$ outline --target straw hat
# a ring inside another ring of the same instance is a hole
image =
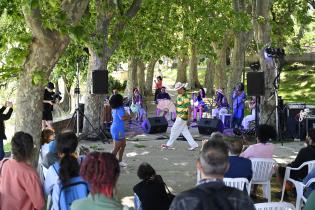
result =
[[[174,87],[176,91],[187,86],[187,83],[184,83],[178,82],[174,85],[176,86]]]

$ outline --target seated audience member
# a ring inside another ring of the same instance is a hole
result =
[[[61,194],[61,188],[66,185],[85,181],[79,176],[80,164],[81,158],[78,160],[76,153],[76,149],[78,145],[78,141],[77,136],[72,132],[68,131],[58,135],[56,141],[57,139],[57,150],[60,160],[49,167],[46,176],[44,183],[44,187],[46,195],[52,195],[52,210],[58,210],[61,203],[59,199]],[[71,193],[75,195],[73,199],[77,199],[82,198],[87,196],[88,190],[86,186],[77,185],[79,188],[72,188]],[[66,207],[69,209],[69,206]]]
[[[228,111],[229,106],[228,101],[222,89],[218,89],[217,91],[216,89],[216,97],[214,101],[215,105],[216,108],[212,109],[212,117],[214,117],[219,118],[220,112],[223,113],[223,112],[227,113]]]
[[[300,150],[297,155],[294,161],[287,165],[288,166],[294,168],[298,168],[302,164],[305,162],[315,160],[315,129],[313,128],[308,131],[308,134],[306,140],[307,146],[301,149]],[[299,180],[303,180],[303,178],[307,176],[308,172],[308,170],[307,166],[306,166],[301,169],[296,171],[291,171],[290,176],[292,179]],[[283,184],[283,180],[285,173],[286,167],[280,166],[279,165],[278,170],[277,177],[279,182]],[[287,194],[285,191],[285,196],[287,196]]]
[[[53,152],[49,150],[51,150],[53,149],[52,145],[55,138],[55,132],[51,129],[44,129],[41,134],[41,146],[40,150],[39,161],[44,159],[44,158],[49,152]]]
[[[165,112],[163,114],[164,118],[169,111],[171,115],[171,119],[176,119],[176,108],[174,104],[171,100],[171,98],[167,92],[166,91],[165,87],[162,87],[161,91],[162,92],[158,94],[157,99],[158,104],[157,105],[156,115],[159,116],[161,111]]]
[[[43,181],[46,176],[47,171],[48,167],[46,167],[43,163],[47,155],[50,151],[52,143],[50,142],[54,141],[55,135],[54,131],[51,129],[46,128],[46,129],[43,130],[41,134],[41,146],[39,154],[38,165],[38,171],[41,179],[43,183]]]
[[[185,209],[194,210],[211,210],[215,209],[234,210],[255,210],[254,204],[249,197],[248,194],[237,189],[226,186],[223,181],[224,174],[227,170],[229,166],[228,157],[228,147],[224,141],[213,139],[205,144],[200,154],[197,164],[197,169],[201,174],[201,179],[197,186],[176,196],[171,205],[170,210],[181,210]]]
[[[240,157],[249,158],[272,158],[274,153],[275,148],[274,144],[270,143],[269,142],[270,139],[276,138],[276,132],[274,128],[272,126],[264,124],[260,124],[256,130],[256,137],[257,143],[249,146],[244,152],[240,154]]]
[[[315,168],[313,168],[307,175],[303,180],[303,183],[306,184],[310,179],[315,178]],[[305,189],[304,193],[303,193],[305,197],[308,197],[315,188],[315,183],[312,183],[310,186]]]
[[[242,126],[244,130],[248,130],[249,128],[250,123],[253,121],[255,121],[256,105],[256,97],[254,96],[252,96],[252,98],[250,102],[249,103],[249,109],[251,110],[251,114],[244,117],[242,121]]]
[[[154,101],[157,102],[157,97],[160,92],[161,94],[161,88],[162,90],[163,86],[162,82],[163,80],[161,76],[157,76],[156,79],[157,77],[157,81],[155,80],[154,79],[155,87]]]
[[[146,113],[144,109],[144,104],[142,95],[140,93],[138,88],[134,88],[133,91],[132,103],[130,107],[132,112],[135,113],[136,113],[136,120],[142,122],[144,119]]]
[[[315,191],[312,191],[312,192],[309,196],[307,200],[303,209],[304,210],[314,210],[315,208]]]
[[[12,159],[5,159],[0,162],[0,209],[5,210],[30,210],[36,209],[40,210],[44,208],[45,202],[42,190],[40,179],[35,169],[30,165],[31,161],[34,150],[34,145],[32,136],[30,134],[22,132],[16,132],[11,141],[12,151]]]
[[[247,178],[250,183],[252,176],[252,164],[250,160],[246,158],[240,157],[239,156],[242,150],[243,146],[243,144],[241,140],[234,140],[230,142],[229,143],[229,166],[230,166],[228,170],[225,174],[224,177],[233,178]]]
[[[203,118],[202,117],[203,111],[207,111],[208,108],[207,107],[204,101],[205,96],[206,98],[205,92],[206,91],[202,88],[201,87],[198,93],[197,97],[192,97],[194,98],[193,115],[193,120],[196,121],[197,121],[197,114],[199,111],[199,119]]]
[[[147,163],[143,163],[139,166],[137,174],[142,181],[134,186],[133,190],[135,194],[135,210],[168,210],[171,202],[168,197],[165,187],[165,184],[160,175],[156,175],[156,173],[152,166]]]
[[[122,210],[122,205],[118,201],[114,199],[114,195],[117,182],[120,173],[120,169],[119,162],[113,154],[107,153],[93,152],[88,154],[81,165],[80,174],[88,183],[90,187],[90,195],[86,198],[74,201],[71,207],[71,210],[107,209],[114,210]]]

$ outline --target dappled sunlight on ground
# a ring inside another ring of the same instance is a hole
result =
[[[141,156],[146,155],[147,155],[151,152],[147,151],[145,151],[140,153],[134,152],[132,152],[126,153],[127,158],[128,157],[134,157],[138,155],[143,155]]]
[[[127,197],[123,197],[121,200],[122,205],[127,206],[130,208],[134,208],[134,196],[125,196]]]

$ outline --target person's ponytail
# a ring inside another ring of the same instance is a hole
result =
[[[69,153],[67,153],[61,158],[60,163],[59,177],[62,183],[63,184],[67,183],[71,178],[79,176],[80,165],[79,164],[77,158],[73,155]]]

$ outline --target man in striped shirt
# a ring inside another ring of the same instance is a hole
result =
[[[196,143],[188,129],[188,127],[190,123],[189,121],[191,112],[191,107],[190,100],[186,93],[185,88],[186,84],[180,83],[182,82],[177,82],[175,85],[175,89],[178,93],[178,96],[176,102],[176,114],[177,116],[174,124],[171,130],[170,138],[169,139],[166,144],[162,144],[161,147],[167,149],[175,149],[171,146],[174,142],[179,136],[182,133],[185,138],[190,146],[189,150],[195,150],[198,146],[198,144]]]

